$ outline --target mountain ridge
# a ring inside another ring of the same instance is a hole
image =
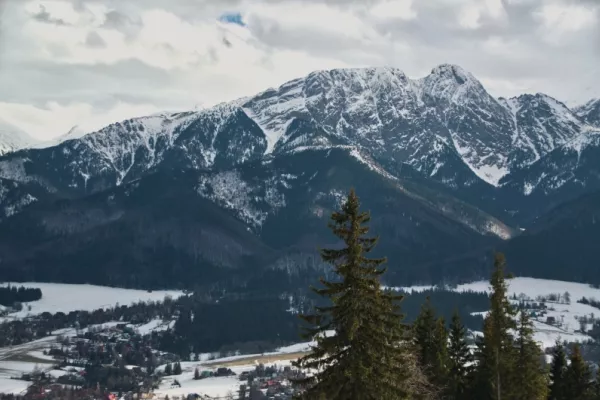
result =
[[[0,156],[15,151],[32,146],[39,141],[30,136],[26,133],[13,125],[0,119]]]
[[[502,224],[490,229],[490,217],[460,202],[440,195],[427,197],[426,191],[417,192],[417,186],[401,187],[396,179],[373,169],[379,167],[354,153],[352,148],[306,149],[267,160],[259,160],[227,169],[199,170],[160,170],[134,181],[83,197],[39,202],[0,223],[0,272],[11,279],[65,280],[75,282],[90,280],[98,283],[156,287],[161,281],[181,285],[200,279],[202,284],[245,285],[257,284],[263,274],[274,274],[282,284],[293,285],[297,276],[327,273],[327,267],[318,260],[317,245],[329,242],[336,245],[325,225],[331,212],[339,207],[348,189],[353,185],[361,194],[363,205],[373,213],[372,229],[382,236],[381,250],[390,257],[390,270],[397,274],[395,280],[438,278],[439,270],[412,267],[449,256],[458,249],[463,251],[498,242],[496,228],[508,229]]]

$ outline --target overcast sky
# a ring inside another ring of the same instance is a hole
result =
[[[318,69],[388,65],[400,68],[413,78],[423,77],[436,65],[443,63],[457,64],[470,71],[496,96],[511,96],[526,92],[544,92],[569,104],[578,104],[600,95],[600,0],[227,0],[0,0],[0,119],[42,140],[66,133],[75,124],[90,132],[112,122],[165,110],[188,110],[255,93]]]

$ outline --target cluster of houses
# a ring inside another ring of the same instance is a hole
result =
[[[58,337],[56,343],[43,352],[54,359],[54,364],[51,369],[40,370],[25,374],[19,378],[31,382],[27,391],[14,399],[54,400],[52,399],[119,400],[164,399],[154,394],[165,372],[156,366],[180,363],[178,355],[159,351],[154,349],[147,336],[140,335],[132,325],[125,323],[113,323],[79,330],[75,336]],[[300,372],[290,367],[265,366],[261,364],[253,370],[241,373],[239,390],[231,396],[223,397],[222,400],[291,399],[299,392],[292,382],[303,377]],[[231,376],[236,374],[229,368],[198,370],[194,379],[200,379]],[[172,396],[168,400],[209,399],[215,400],[220,399],[200,394],[193,393],[182,396]],[[175,379],[174,384],[179,382]]]
[[[44,352],[46,356],[51,356],[55,362],[50,369],[35,371],[31,373],[24,373],[19,379],[32,382],[26,393],[21,394],[23,399],[113,399],[123,399],[127,400],[149,398],[147,394],[159,386],[161,375],[155,369],[158,365],[180,361],[179,357],[173,354],[155,350],[143,335],[138,334],[131,325],[124,323],[93,327],[79,331],[75,337],[66,336],[57,338],[57,342]]]
[[[275,399],[284,400],[289,400],[299,393],[300,389],[292,383],[305,377],[302,372],[289,366],[279,367],[277,365],[267,366],[260,364],[254,370],[242,372],[239,377],[240,381],[245,381],[240,385],[239,394],[239,399],[258,400],[266,399],[269,400]]]

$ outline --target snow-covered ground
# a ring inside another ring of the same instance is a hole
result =
[[[150,292],[142,290],[116,288],[84,284],[69,284],[24,282],[25,283],[10,283],[10,286],[22,286],[41,289],[43,298],[38,301],[24,303],[22,311],[8,315],[13,318],[21,318],[31,315],[47,312],[55,313],[60,312],[68,313],[72,311],[83,310],[91,311],[97,309],[110,307],[116,304],[123,305],[129,305],[141,301],[161,301],[167,296],[174,298],[180,297],[184,292],[163,290]],[[7,286],[9,283],[2,283],[1,286]]]
[[[156,319],[144,324],[133,327],[142,335],[149,334],[154,331],[164,331],[170,328],[173,328],[175,321],[164,321],[160,319]]]
[[[174,396],[179,396],[196,393],[202,396],[220,397],[224,397],[231,393],[235,394],[239,391],[240,382],[237,376],[223,377],[214,377],[197,380],[193,380],[195,367],[200,371],[213,369],[199,362],[182,362],[182,375],[165,377],[161,383],[159,389],[154,392],[160,399],[167,395],[171,398]],[[253,362],[247,365],[233,366],[229,368],[238,376],[241,372],[254,370],[256,366]],[[290,365],[290,361],[283,360],[275,363],[276,365],[281,366]],[[181,385],[181,387],[171,387],[175,378]]]
[[[553,294],[563,295],[568,292],[571,299],[570,304],[545,301],[548,310],[545,317],[553,317],[562,323],[561,328],[536,321],[535,325],[536,331],[536,338],[546,345],[553,343],[559,337],[565,340],[579,341],[588,340],[589,336],[574,331],[580,330],[579,318],[586,316],[600,316],[600,310],[589,305],[576,303],[583,297],[600,300],[600,289],[595,289],[586,283],[581,283],[532,278],[516,278],[508,280],[508,293],[511,298],[514,294],[518,297],[522,294],[534,300],[540,296],[544,297]],[[462,291],[490,292],[490,284],[486,280],[459,285],[455,290]]]
[[[588,305],[577,303],[582,297],[600,300],[600,289],[596,289],[587,284],[532,278],[520,277],[508,280],[508,293],[510,297],[524,295],[534,300],[540,296],[545,297],[551,294],[557,294],[564,295],[567,291],[570,296],[570,304],[545,301],[548,311],[541,321],[534,321],[535,337],[544,347],[552,346],[557,339],[578,342],[585,341],[591,339],[588,335],[575,331],[580,329],[580,324],[578,320],[581,317],[600,316],[600,310]],[[466,291],[489,292],[490,286],[488,281],[480,281],[457,286],[456,291]],[[545,324],[546,317],[553,317],[562,323],[561,327]]]
[[[21,380],[11,379],[0,374],[0,393],[9,394],[20,394],[26,390],[30,383],[26,381]]]
[[[583,298],[600,300],[600,289],[596,289],[587,284],[572,282],[522,277],[508,279],[508,295],[512,298],[514,294],[518,297],[525,296],[534,301],[540,296],[545,297],[551,294],[559,294],[563,296],[567,291],[570,296],[570,304],[547,301],[543,302],[548,308],[542,320],[534,321],[535,339],[545,347],[552,346],[557,339],[573,342],[580,342],[590,340],[590,336],[576,331],[580,330],[579,318],[595,316],[596,318],[600,317],[600,309],[576,302]],[[488,281],[479,281],[460,285],[452,289],[461,292],[467,291],[484,292],[490,292],[490,285]],[[393,289],[409,292],[419,292],[435,288],[435,286],[421,285],[417,285],[410,287],[397,287]],[[547,317],[552,317],[561,322],[561,327],[545,324]],[[486,312],[478,313],[485,316]],[[587,329],[592,328],[588,324]]]
[[[19,394],[27,388],[30,382],[10,378],[18,378],[24,373],[30,373],[35,369],[43,370],[45,371],[50,369],[50,364],[40,364],[23,361],[4,361],[0,361],[0,393],[11,394]]]

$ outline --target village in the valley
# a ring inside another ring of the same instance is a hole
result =
[[[302,378],[301,374],[290,365],[290,360],[298,356],[299,352],[248,356],[239,355],[210,360],[215,354],[202,355],[203,361],[182,361],[177,355],[152,349],[146,336],[146,340],[132,324],[114,323],[94,327],[69,335],[57,335],[41,341],[27,343],[4,351],[0,371],[4,387],[13,380],[13,387],[23,386],[23,391],[0,397],[6,399],[208,399],[291,399],[297,390],[292,387],[292,381]]]
[[[0,309],[0,400],[53,399],[100,399],[104,400],[137,399],[210,399],[217,400],[290,399],[301,391],[303,374],[292,365],[293,361],[308,353],[315,342],[285,343],[269,348],[259,345],[248,347],[240,344],[212,352],[181,352],[190,344],[179,339],[178,332],[184,332],[186,325],[200,317],[186,312],[184,306],[189,297],[180,292],[157,292],[96,287],[89,285],[66,285],[44,284],[44,297]],[[600,358],[593,340],[600,336],[600,325],[596,312],[600,305],[595,299],[600,296],[600,290],[583,284],[569,284],[568,291],[559,292],[558,288],[565,288],[566,282],[517,278],[511,282],[510,301],[531,316],[535,330],[534,337],[548,358],[556,341],[579,342],[594,366]],[[473,293],[486,290],[486,282],[476,282],[451,289],[458,292]],[[80,296],[88,302],[72,303],[62,294],[67,290]],[[127,304],[108,306],[104,303],[106,298],[119,298]],[[469,331],[468,342],[472,348],[480,331]],[[413,294],[431,287],[395,288]],[[97,289],[99,296],[86,298],[83,293],[93,293]],[[473,312],[478,317],[486,312]],[[571,293],[578,293],[573,300]]]

